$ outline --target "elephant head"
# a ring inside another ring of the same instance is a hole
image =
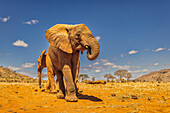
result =
[[[49,44],[53,44],[61,50],[67,53],[73,53],[78,50],[83,52],[83,51],[87,50],[87,58],[90,60],[94,60],[98,57],[100,49],[100,47],[98,41],[96,40],[87,26],[83,24],[74,25],[58,24],[46,31],[46,39],[51,43]]]

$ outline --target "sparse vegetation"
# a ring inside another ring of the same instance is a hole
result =
[[[15,72],[17,71],[13,71],[7,68],[1,66],[0,69],[0,82],[7,82],[12,83],[12,82],[27,83],[36,83],[39,81],[37,80],[36,80],[28,76],[17,73]],[[47,81],[46,80],[42,80],[43,83]]]
[[[88,75],[89,74],[80,74],[79,76],[79,80],[80,78],[82,82],[88,78],[89,78]]]
[[[113,82],[113,79],[117,78],[115,77],[109,73],[110,74],[106,74],[105,73],[104,78],[107,78],[107,82],[111,82],[110,81],[111,78]]]
[[[123,79],[123,77],[127,79],[128,82],[129,80],[132,76],[131,73],[124,69],[122,70],[118,70],[113,74],[117,76],[118,76],[121,82],[125,83],[126,81],[127,80]]]
[[[92,77],[92,81],[95,81],[95,77]]]
[[[141,81],[142,82],[153,82],[151,81],[156,82],[170,82],[170,69],[165,69],[158,71],[154,71],[140,77],[135,80],[139,82]]]

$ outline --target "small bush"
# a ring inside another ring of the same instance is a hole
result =
[[[120,79],[122,83],[126,83],[126,80],[124,79]]]
[[[113,83],[115,83],[115,81],[113,80],[110,81]]]
[[[133,82],[136,82],[136,80],[133,80]]]

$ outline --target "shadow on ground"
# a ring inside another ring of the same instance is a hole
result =
[[[78,96],[79,99],[91,100],[89,101],[99,102],[104,101],[102,99],[92,96],[80,94]]]

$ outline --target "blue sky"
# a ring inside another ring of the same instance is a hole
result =
[[[78,24],[83,23],[87,25],[94,35],[99,41],[101,49],[98,59],[94,61],[89,61],[86,56],[86,54],[80,55],[81,62],[80,73],[86,73],[91,77],[95,77],[98,79],[104,79],[103,75],[107,73],[114,74],[115,71],[121,69],[126,69],[131,72],[134,78],[152,71],[156,71],[167,68],[170,68],[170,18],[170,1],[166,0],[111,0],[106,2],[105,0],[76,0],[72,1],[42,0],[0,0],[0,65],[10,68],[19,72],[33,77],[37,77],[37,60],[43,49],[48,50],[48,46],[49,44],[45,37],[45,31],[56,24]],[[46,73],[46,69],[42,72]]]

